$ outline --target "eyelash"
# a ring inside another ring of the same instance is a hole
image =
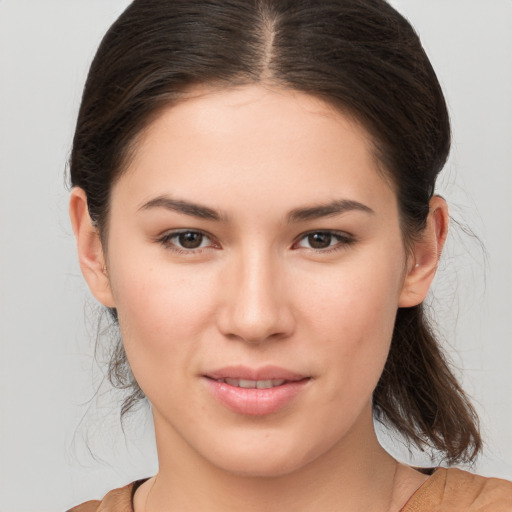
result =
[[[189,229],[180,230],[169,232],[162,236],[158,240],[163,246],[179,254],[191,255],[192,254],[198,254],[209,248],[219,248],[218,244],[212,241],[214,238],[201,230]],[[183,248],[171,240],[176,239],[180,236],[186,234],[193,234],[202,236],[201,243],[202,244],[205,238],[211,242],[208,246],[193,248]]]
[[[342,250],[352,245],[357,241],[355,237],[345,232],[333,230],[312,230],[314,231],[309,231],[299,236],[293,246],[297,246],[302,241],[313,235],[328,235],[338,241],[335,244],[326,248],[319,249],[312,247],[306,247],[306,249],[322,254],[330,253]]]
[[[158,239],[157,241],[165,247],[179,254],[189,255],[202,253],[204,249],[218,248],[220,247],[214,240],[212,236],[200,230],[186,229],[175,231],[167,233]],[[357,240],[353,236],[341,231],[329,230],[314,230],[301,234],[293,244],[291,249],[296,249],[299,243],[311,236],[316,235],[327,235],[338,240],[335,244],[325,248],[303,247],[306,249],[323,254],[335,252],[343,249],[354,244]],[[179,246],[178,243],[171,241],[185,234],[201,235],[201,245],[205,240],[210,240],[210,244],[204,246],[200,246],[196,248],[184,248]]]

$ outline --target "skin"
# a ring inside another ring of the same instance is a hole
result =
[[[426,298],[446,235],[447,209],[444,200],[434,196],[424,234],[405,252],[395,191],[378,169],[369,136],[360,125],[319,100],[305,94],[253,85],[223,90],[197,91],[189,99],[163,111],[141,136],[133,159],[112,190],[107,254],[87,213],[84,191],[74,188],[69,206],[82,269],[93,294],[106,306],[117,308],[125,348],[133,373],[152,405],[160,467],[157,477],[144,484],[135,495],[135,511],[242,510],[246,511],[323,510],[368,511],[398,510],[426,477],[398,463],[379,446],[373,428],[371,398],[387,357],[397,307],[414,306]],[[234,413],[212,397],[205,385],[204,373],[235,363],[257,368],[269,363],[309,377],[307,385],[289,405],[272,414],[257,417]],[[162,198],[190,202],[215,211],[219,218],[215,221],[171,208]],[[348,209],[327,215],[292,216],[293,212],[350,200]],[[199,249],[183,248],[175,230],[195,232],[201,241]],[[312,248],[310,234],[324,232],[324,248]]]

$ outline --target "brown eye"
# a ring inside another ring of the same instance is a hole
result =
[[[201,231],[191,230],[184,230],[180,231],[176,231],[166,234],[158,240],[165,248],[181,253],[192,253],[200,252],[200,250],[210,248],[218,248],[217,244],[213,241],[211,237]]]
[[[177,241],[179,246],[186,249],[195,249],[201,247],[204,237],[203,233],[190,231],[181,233],[177,236]]]
[[[308,242],[311,248],[316,249],[323,249],[327,248],[331,245],[333,237],[331,233],[325,232],[315,232],[317,233],[312,233],[307,236]]]
[[[355,237],[344,232],[338,231],[313,231],[304,234],[294,245],[295,248],[304,248],[326,253],[332,251],[340,250],[354,244],[356,241]]]

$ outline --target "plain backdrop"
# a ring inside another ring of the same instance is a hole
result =
[[[103,496],[106,491],[140,477],[153,475],[157,469],[150,417],[144,409],[128,422],[124,436],[118,421],[118,395],[110,393],[105,385],[95,394],[102,377],[93,356],[96,327],[95,306],[86,289],[79,270],[67,214],[67,193],[64,177],[81,91],[89,64],[104,31],[129,2],[125,0],[0,0],[0,350],[0,477],[0,512],[61,511],[84,500]],[[481,415],[486,449],[474,469],[482,474],[512,478],[512,68],[512,0],[395,0],[394,5],[410,19],[419,33],[445,91],[453,122],[454,143],[451,156],[438,187],[451,205],[453,216],[477,235],[485,247],[461,229],[454,229],[430,300],[458,374]],[[383,433],[383,443],[407,460],[408,452]]]

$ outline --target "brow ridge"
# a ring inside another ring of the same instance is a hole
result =
[[[211,208],[188,201],[184,200],[174,199],[167,196],[159,196],[143,204],[138,210],[148,210],[154,208],[164,208],[179,213],[203,219],[218,221],[222,220],[222,215],[217,211]]]
[[[351,211],[361,211],[370,214],[375,214],[374,210],[364,204],[354,200],[344,199],[338,199],[325,204],[310,206],[312,207],[299,208],[292,210],[287,217],[289,223],[311,220],[339,215]]]
[[[351,211],[360,211],[371,214],[376,213],[371,208],[357,201],[345,199],[330,201],[329,203],[298,208],[294,209],[287,214],[287,221],[290,223],[311,220],[339,215]],[[201,205],[185,200],[176,199],[166,196],[159,196],[144,203],[138,210],[147,210],[155,208],[163,208],[187,215],[207,220],[219,221],[226,219],[219,212],[209,207]]]

